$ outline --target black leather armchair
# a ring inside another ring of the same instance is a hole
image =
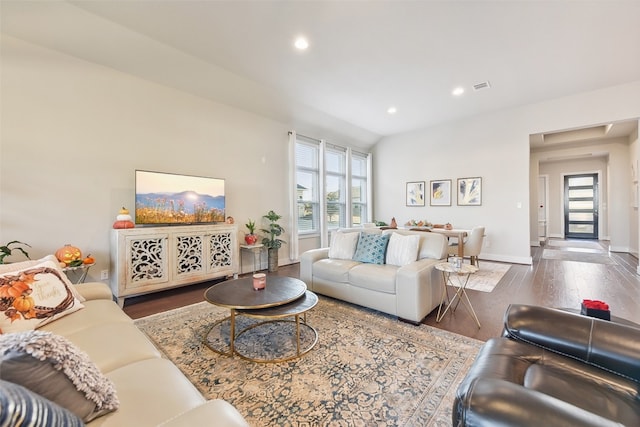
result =
[[[621,426],[640,426],[640,328],[593,318],[560,310],[526,305],[511,305],[505,314],[503,336],[488,340],[481,350],[468,374],[458,387],[452,413],[453,426]]]

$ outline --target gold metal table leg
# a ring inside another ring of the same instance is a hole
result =
[[[235,318],[236,314],[235,309],[231,309],[230,322],[230,353],[232,356],[235,352],[234,344],[235,342]]]

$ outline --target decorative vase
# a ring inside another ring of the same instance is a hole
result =
[[[245,237],[245,242],[249,245],[253,245],[257,242],[258,238],[258,236],[254,234],[246,234]]]
[[[278,248],[269,248],[268,251],[268,271],[271,272],[276,272],[278,269]]]

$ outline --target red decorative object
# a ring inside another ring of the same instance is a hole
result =
[[[249,245],[253,245],[257,242],[258,238],[258,236],[254,234],[246,234],[245,237],[245,242]]]
[[[115,229],[122,229],[133,228],[136,226],[135,225],[132,221],[128,220],[119,220],[114,222],[113,227]]]
[[[116,222],[114,222],[113,227],[115,229],[122,229],[133,228],[135,227],[128,209],[123,206],[119,211],[118,215],[116,217]]]
[[[598,300],[594,300],[584,299],[581,305],[581,314],[589,316],[606,320],[610,320],[610,312],[609,305],[602,301]]]

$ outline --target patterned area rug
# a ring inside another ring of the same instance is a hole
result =
[[[469,277],[469,281],[467,285],[467,289],[485,292],[492,292],[495,287],[506,273],[510,269],[511,265],[484,261],[479,262],[480,269]]]
[[[148,335],[170,360],[178,366],[207,398],[222,398],[234,405],[252,426],[407,426],[450,426],[452,405],[456,388],[473,362],[482,342],[425,325],[415,326],[399,321],[393,317],[320,296],[318,305],[308,313],[307,320],[318,332],[319,340],[316,346],[299,360],[277,363],[257,363],[216,354],[202,342],[213,323],[226,317],[229,312],[206,302],[136,320],[136,325]],[[278,335],[278,324],[269,325],[273,334]],[[252,352],[250,346],[242,351]],[[281,339],[275,336],[273,342]]]

